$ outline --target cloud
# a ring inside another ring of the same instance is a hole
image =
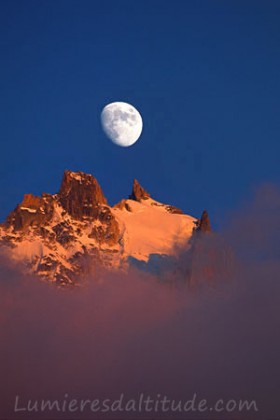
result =
[[[155,398],[159,394],[177,400],[189,400],[196,393],[198,399],[206,398],[210,404],[221,398],[255,400],[259,411],[255,412],[203,413],[136,413],[93,413],[87,410],[83,413],[72,412],[71,418],[191,418],[247,418],[280,418],[279,394],[280,382],[279,352],[280,302],[280,265],[279,254],[275,247],[278,243],[280,223],[279,217],[280,193],[275,186],[263,186],[257,192],[252,202],[233,214],[222,233],[201,240],[195,263],[195,284],[205,285],[205,258],[213,248],[218,256],[224,252],[225,242],[234,257],[230,259],[233,273],[229,279],[221,257],[216,258],[209,287],[193,287],[191,291],[183,287],[158,284],[154,277],[133,268],[127,275],[102,273],[102,282],[97,283],[89,277],[87,288],[64,291],[19,274],[17,270],[2,259],[0,274],[0,325],[1,347],[0,351],[2,387],[0,399],[0,418],[69,418],[69,413],[14,413],[15,396],[19,395],[21,404],[38,399],[63,400],[68,393],[68,399],[118,398],[123,393],[126,399],[137,398],[142,393]]]

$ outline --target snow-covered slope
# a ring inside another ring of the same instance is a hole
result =
[[[35,273],[42,278],[62,284],[78,283],[84,275],[98,266],[104,266],[113,270],[126,270],[130,256],[139,261],[148,261],[151,254],[173,256],[180,246],[187,247],[193,232],[199,222],[191,216],[183,214],[179,209],[156,201],[142,188],[138,182],[134,181],[132,193],[128,200],[124,199],[114,207],[110,207],[96,179],[90,175],[78,172],[65,171],[59,192],[54,195],[44,194],[40,197],[36,197],[31,194],[26,194],[23,200],[8,217],[5,223],[0,226],[0,251],[15,261],[21,262],[27,271]]]
[[[127,207],[120,209],[114,207],[113,213],[120,225],[123,235],[123,243],[124,251],[126,256],[132,256],[137,259],[147,261],[150,254],[163,254],[172,255],[182,246],[186,246],[192,234],[195,225],[196,219],[187,215],[170,213],[167,209],[168,207],[150,198],[139,201],[126,200]]]

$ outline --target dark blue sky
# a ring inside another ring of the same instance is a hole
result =
[[[150,0],[68,1],[26,1],[1,0],[0,5],[0,131],[1,151],[0,182],[0,216],[2,221],[21,199],[24,193],[57,192],[64,169],[79,170],[96,175],[111,205],[129,194],[133,178],[137,178],[157,200],[180,206],[186,212],[198,217],[204,208],[208,209],[214,224],[218,225],[224,213],[238,205],[262,182],[279,182],[280,128],[280,1],[158,1]],[[105,137],[100,124],[100,111],[110,101],[124,101],[132,103],[143,115],[144,127],[140,140],[131,148],[118,148]]]

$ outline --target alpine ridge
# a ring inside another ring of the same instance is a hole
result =
[[[110,206],[97,180],[90,174],[65,170],[58,194],[43,193],[40,197],[32,194],[25,194],[22,201],[8,216],[5,222],[0,225],[0,252],[20,265],[24,271],[35,274],[40,278],[61,285],[78,285],[86,275],[96,273],[96,268],[103,267],[109,270],[127,270],[131,265],[149,270],[152,262],[167,259],[174,262],[176,258],[176,250],[181,247],[188,249],[191,245],[191,240],[196,231],[211,232],[208,214],[204,212],[200,220],[185,214],[181,210],[171,205],[167,205],[154,200],[138,181],[134,180],[131,194],[114,206]]]

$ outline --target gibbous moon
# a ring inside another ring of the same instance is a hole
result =
[[[103,129],[106,134],[111,140],[114,143],[119,146],[126,147],[133,145],[137,141],[141,134],[143,126],[142,118],[140,114],[135,107],[127,103],[123,102],[114,102],[105,106],[102,111],[101,116],[101,121]]]

